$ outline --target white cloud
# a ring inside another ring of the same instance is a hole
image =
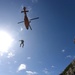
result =
[[[73,56],[69,55],[65,57],[70,58]]]
[[[14,56],[16,55],[11,52],[9,52],[7,57],[10,58]]]
[[[27,59],[31,59],[31,57],[27,57]]]
[[[62,51],[63,52],[65,52],[64,48]]]
[[[27,75],[34,75],[38,74],[38,73],[34,71],[35,72],[31,71],[26,71]]]
[[[53,65],[50,67],[54,68],[56,66]]]
[[[23,31],[23,27],[22,26],[20,30]]]
[[[46,74],[49,74],[49,72],[47,68],[46,68],[42,71]]]
[[[18,66],[18,71],[16,72],[26,69],[26,65],[24,64],[20,64],[19,68]]]
[[[0,53],[0,56],[3,56],[3,53]]]
[[[75,56],[69,55],[67,55],[66,58],[75,59]]]

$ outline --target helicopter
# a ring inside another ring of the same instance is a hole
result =
[[[27,30],[28,30],[30,26],[31,31],[32,29],[30,25],[31,21],[37,19],[39,19],[39,17],[33,18],[29,20],[27,15],[28,14],[26,13],[30,11],[26,10],[26,7],[23,7],[23,11],[20,12],[23,13],[24,13],[24,21],[18,22],[18,24],[21,23],[25,22],[24,23],[24,24]]]

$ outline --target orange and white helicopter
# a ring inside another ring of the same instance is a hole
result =
[[[31,20],[39,19],[39,17],[33,18],[29,20],[27,16],[27,13],[25,13],[30,11],[26,10],[26,6],[25,8],[24,6],[23,11],[20,12],[23,13],[24,13],[24,21],[18,22],[18,24],[24,22],[24,24],[27,30],[28,30],[30,26],[31,31],[32,29],[30,25]]]

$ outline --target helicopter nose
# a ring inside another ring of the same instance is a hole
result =
[[[28,27],[26,26],[27,31],[28,29]]]
[[[28,31],[28,28],[27,29]]]

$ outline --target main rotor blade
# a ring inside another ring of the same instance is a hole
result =
[[[20,21],[22,22],[18,22],[18,24],[23,22],[25,21]]]
[[[32,20],[39,19],[39,17],[34,18],[30,19],[30,22]]]

